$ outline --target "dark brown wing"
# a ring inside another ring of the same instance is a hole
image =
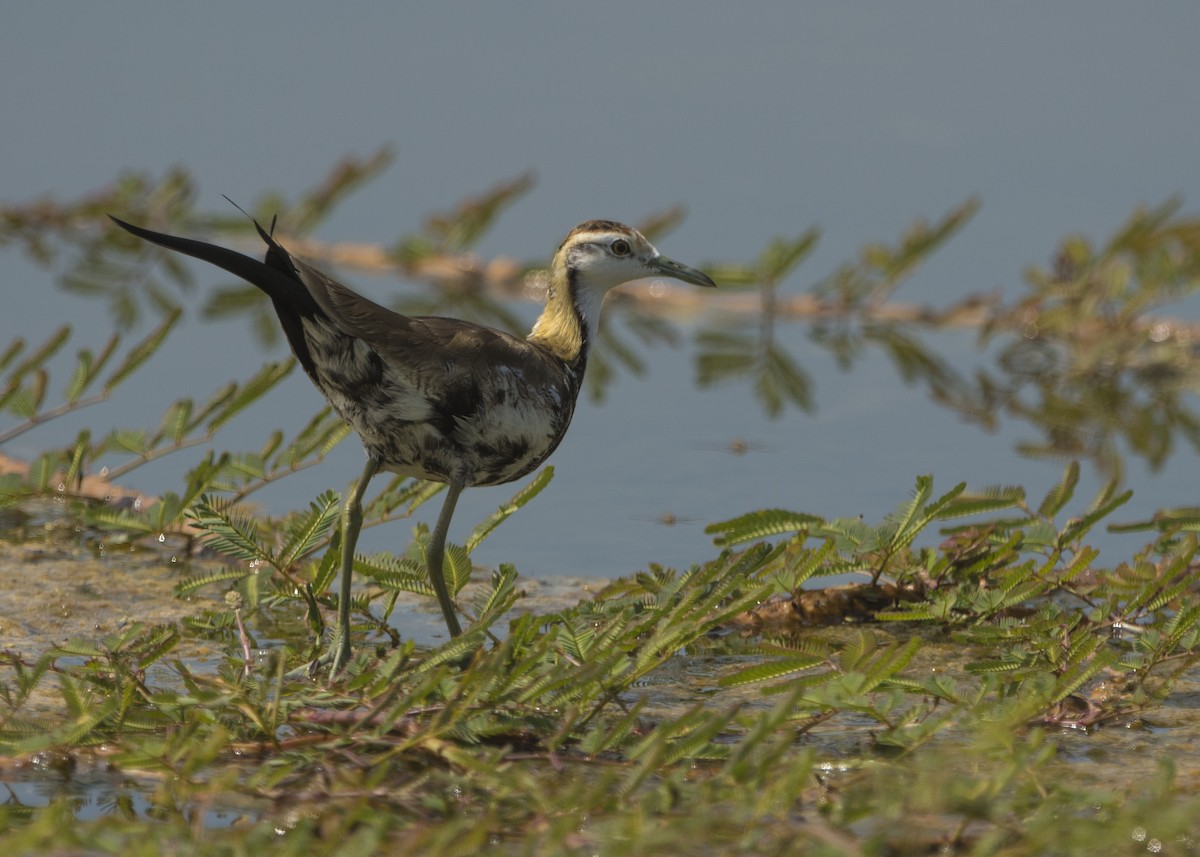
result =
[[[270,297],[293,351],[308,374],[315,378],[315,366],[303,333],[303,319],[323,316],[345,335],[363,340],[377,349],[383,360],[416,367],[426,361],[436,362],[440,353],[452,343],[461,344],[464,336],[476,336],[478,349],[495,348],[501,340],[507,342],[499,351],[524,347],[524,342],[501,332],[451,319],[410,317],[396,313],[356,293],[317,269],[294,257],[255,221],[255,225],[268,248],[264,262],[210,243],[160,233],[130,224],[113,217],[114,222],[133,235],[167,248],[213,264],[258,287]]]

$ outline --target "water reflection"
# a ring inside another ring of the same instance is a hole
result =
[[[211,800],[202,806],[192,797],[177,804],[162,782],[149,777],[136,777],[108,768],[75,772],[68,770],[57,771],[39,770],[36,762],[34,768],[21,775],[6,777],[2,784],[4,795],[0,800],[0,805],[9,817],[35,818],[38,811],[58,805],[76,822],[89,822],[108,817],[118,817],[129,820],[183,818],[205,829],[218,829],[259,818],[259,813],[232,805],[245,802],[230,794],[225,797],[229,807],[214,807]],[[86,758],[86,753],[75,753],[73,759]]]
[[[973,295],[942,311],[886,302],[919,262],[964,223],[975,208],[967,204],[930,228],[918,223],[894,248],[869,247],[856,265],[845,266],[814,290],[815,300],[787,317],[810,324],[810,338],[848,370],[871,349],[885,354],[906,384],[922,386],[934,402],[989,430],[1005,418],[1033,427],[1039,439],[1017,445],[1024,457],[1088,460],[1105,476],[1122,477],[1124,455],[1135,455],[1156,470],[1165,464],[1179,439],[1200,450],[1200,419],[1193,400],[1200,383],[1196,326],[1152,313],[1189,295],[1200,285],[1200,219],[1177,219],[1175,202],[1136,214],[1104,247],[1093,248],[1077,237],[1064,240],[1049,272],[1033,268],[1027,276],[1028,294],[1009,306],[987,295]],[[772,334],[780,308],[775,280],[761,274],[753,271],[763,295],[756,337],[751,321],[733,325],[726,316],[699,334],[698,375],[704,381],[750,380],[765,412],[776,417],[787,404],[807,409],[814,405],[808,381]],[[969,373],[940,355],[924,333],[957,326],[977,327],[983,363]],[[791,397],[780,397],[780,387],[792,391]]]
[[[1030,268],[1022,297],[1006,305],[994,294],[970,294],[946,308],[909,305],[896,298],[899,288],[979,210],[970,199],[933,223],[918,221],[893,244],[873,244],[801,294],[788,285],[819,239],[816,230],[770,240],[752,263],[709,263],[723,293],[698,299],[655,284],[634,287],[607,313],[587,378],[588,393],[598,401],[622,374],[646,373],[646,350],[685,342],[673,318],[679,313],[704,313],[692,340],[695,382],[702,388],[745,385],[769,418],[819,407],[818,385],[778,333],[779,325],[808,325],[808,338],[848,370],[871,351],[886,355],[904,383],[924,389],[931,401],[988,430],[1012,420],[1032,428],[1035,438],[1018,444],[1017,451],[1028,458],[1083,458],[1106,476],[1122,477],[1129,455],[1161,469],[1179,443],[1200,450],[1200,420],[1192,396],[1198,386],[1197,325],[1159,314],[1193,293],[1200,282],[1200,218],[1181,217],[1176,201],[1138,212],[1102,247],[1072,236],[1062,241],[1048,269]],[[123,328],[150,314],[173,311],[193,287],[187,268],[158,250],[110,230],[72,228],[81,221],[99,224],[103,212],[115,211],[152,226],[237,242],[252,229],[238,212],[209,216],[194,211],[191,177],[177,170],[160,181],[127,175],[107,193],[66,206],[7,211],[0,241],[20,241],[38,259],[53,265],[58,243],[72,248],[75,261],[59,278],[65,289],[107,302],[113,319]],[[518,302],[541,297],[544,260],[480,259],[474,249],[498,216],[534,184],[525,174],[427,219],[423,233],[398,239],[391,247],[331,246],[289,238],[289,244],[320,262],[424,282],[433,288],[405,292],[390,303],[400,313],[453,315],[523,334],[528,325]],[[377,174],[392,158],[386,148],[367,159],[342,161],[325,181],[293,203],[271,195],[252,209],[289,237],[315,227],[351,189]],[[201,315],[212,320],[236,316],[268,344],[280,335],[265,299],[250,285],[215,289],[200,300]],[[964,327],[978,330],[981,362],[973,368],[954,364],[931,344],[933,331]],[[674,209],[638,225],[655,238],[679,223],[682,213]],[[10,393],[44,391],[44,377],[7,378]]]

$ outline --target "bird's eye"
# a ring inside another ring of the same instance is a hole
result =
[[[631,254],[631,248],[629,243],[622,239],[617,239],[611,245],[611,249],[614,255],[621,257],[627,256]]]

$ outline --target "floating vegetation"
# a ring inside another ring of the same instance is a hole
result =
[[[1114,520],[1131,496],[1122,484],[1121,450],[1160,467],[1177,441],[1197,449],[1193,326],[1152,314],[1200,285],[1200,228],[1170,204],[1137,214],[1105,247],[1067,238],[1049,272],[1031,271],[1027,296],[1011,306],[981,295],[941,311],[896,303],[895,289],[976,210],[970,201],[933,224],[918,223],[893,246],[875,245],[799,298],[785,296],[780,285],[812,248],[816,232],[773,240],[753,264],[712,266],[735,290],[698,326],[696,366],[701,384],[750,383],[766,413],[813,407],[819,391],[773,333],[798,319],[847,367],[876,347],[937,403],[984,425],[1013,416],[1040,434],[1023,452],[1075,456],[1050,491],[1031,498],[1021,486],[972,487],[925,475],[883,520],[828,519],[817,510],[756,510],[707,527],[716,544],[685,571],[654,566],[556,606],[528,603],[517,568],[475,569],[471,552],[549,484],[547,467],[447,553],[447,577],[469,629],[445,645],[418,645],[402,630],[429,602],[420,526],[405,553],[356,556],[352,613],[357,655],[337,682],[304,674],[334,611],[340,491],[324,489],[277,516],[251,506],[253,494],[321,461],[348,431],[325,410],[291,433],[271,428],[255,449],[219,451],[228,421],[257,407],[293,368],[289,360],[166,408],[155,427],[81,431],[72,442],[26,461],[4,460],[0,478],[1,562],[11,580],[0,620],[9,645],[0,655],[0,777],[8,788],[0,829],[13,853],[541,853],[1084,854],[1194,851],[1200,800],[1195,797],[1200,598],[1196,581],[1198,509],[1173,507],[1136,521]],[[109,192],[72,206],[7,211],[0,237],[55,265],[66,255],[65,286],[106,300],[116,323],[156,317],[148,332],[81,347],[65,382],[49,370],[76,334],[66,327],[34,346],[19,339],[0,347],[0,445],[105,400],[160,351],[180,322],[187,271],[102,226],[103,212],[238,234],[243,221],[194,213],[189,178],[178,172],[159,182],[126,176]],[[504,207],[531,186],[523,176],[437,217],[387,251],[340,247],[344,262],[393,266],[438,284],[458,313],[506,325],[503,299],[536,286],[538,262],[485,262],[465,256]],[[681,339],[654,299],[634,293],[620,329],[610,324],[596,394],[621,370],[640,371],[643,345]],[[387,163],[384,153],[346,165],[295,205],[264,198],[254,211],[278,210],[281,231],[310,229],[345,192]],[[968,380],[920,339],[922,330],[974,326],[996,360]],[[441,487],[396,477],[367,501],[366,527],[410,516]],[[175,490],[151,499],[122,488],[138,467],[186,457]],[[1100,528],[1146,534],[1147,544],[1124,561],[1102,565],[1092,539]],[[263,308],[225,291],[204,312],[257,315]],[[1082,466],[1107,476],[1095,497],[1077,498]],[[130,592],[128,612],[95,594]],[[665,230],[679,217],[672,211],[647,225]]]

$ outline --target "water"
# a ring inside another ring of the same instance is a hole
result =
[[[76,35],[63,34],[55,13],[29,6],[1,36],[0,67],[8,80],[38,79],[38,87],[6,91],[7,155],[14,165],[3,203],[77,198],[110,184],[123,169],[160,171],[175,163],[195,171],[201,211],[228,211],[221,192],[249,204],[271,188],[296,199],[342,156],[394,144],[396,163],[339,206],[317,237],[386,243],[421,228],[421,217],[532,167],[539,185],[482,238],[482,256],[544,257],[572,224],[597,215],[631,221],[680,201],[690,216],[659,248],[690,264],[751,261],[772,236],[821,227],[823,240],[785,290],[803,293],[872,241],[891,241],[917,216],[935,218],[973,194],[983,201],[978,217],[906,283],[899,298],[940,307],[984,289],[1019,295],[1023,268],[1046,263],[1059,237],[1072,231],[1101,241],[1140,203],[1200,198],[1194,154],[1200,133],[1194,86],[1200,63],[1189,38],[1200,20],[1191,6],[1147,16],[1116,2],[1083,16],[1067,8],[1024,13],[932,3],[922,15],[881,2],[868,11],[790,7],[696,13],[688,4],[626,5],[619,14],[533,5],[518,12],[396,9],[373,16],[307,15],[279,39],[270,15],[237,8],[185,16],[78,11]],[[584,401],[554,462],[558,474],[549,492],[506,524],[476,554],[481,564],[514,561],[528,577],[621,575],[652,562],[684,566],[712,555],[703,525],[764,505],[875,520],[906,497],[917,473],[933,473],[939,487],[1021,482],[1036,497],[1056,481],[1064,461],[1032,462],[1012,452],[1030,433],[1010,421],[987,434],[930,405],[923,390],[904,386],[888,361],[873,353],[847,374],[809,341],[801,323],[780,328],[785,345],[816,382],[816,411],[766,419],[746,387],[695,390],[691,348],[649,352],[647,378],[621,378],[600,407]],[[245,378],[267,358],[239,324],[187,326],[112,404],[25,436],[3,451],[21,459],[70,440],[80,427],[151,426],[178,395],[202,397],[230,378]],[[31,265],[13,247],[0,255],[6,300],[0,343],[20,334],[38,341],[64,321],[77,325],[77,345],[99,346],[111,332],[101,302],[61,295],[48,270]],[[299,372],[260,411],[233,425],[217,446],[254,449],[271,428],[302,423],[320,402]],[[324,465],[259,498],[275,512],[353,479],[361,454],[349,441]],[[1184,468],[1176,457],[1158,474],[1132,461],[1127,480],[1138,494],[1130,518],[1166,505],[1195,502]],[[510,493],[505,487],[467,491],[452,534],[459,539]],[[152,493],[172,488],[185,466],[176,458],[137,471],[134,487]],[[960,368],[975,361],[971,334],[938,335],[935,348]],[[408,537],[403,522],[365,533],[364,548],[397,550]],[[334,34],[357,47],[344,63],[313,63]],[[225,279],[198,268],[192,305]],[[348,275],[348,281],[385,300],[398,286]],[[1088,472],[1078,496],[1084,502],[1102,480]],[[195,51],[172,49],[179,31],[189,32]],[[1194,300],[1177,311],[1196,318]]]
[[[597,216],[631,221],[679,202],[689,218],[657,246],[687,264],[751,261],[772,236],[822,228],[822,244],[784,291],[802,293],[874,241],[892,241],[916,216],[936,217],[972,194],[983,200],[980,215],[906,284],[899,299],[938,306],[993,288],[1016,300],[1027,265],[1044,265],[1064,233],[1103,241],[1136,207],[1180,194],[1193,212],[1200,198],[1198,93],[1200,12],[1188,3],[1154,11],[1108,0],[1097,4],[1022,8],[938,3],[697,7],[687,3],[415,8],[408,5],[355,14],[311,8],[280,25],[276,11],[218,2],[190,8],[75,7],[70,28],[50,3],[11,9],[0,37],[7,170],[1,206],[76,200],[111,184],[125,170],[191,169],[201,212],[226,212],[222,192],[250,206],[269,192],[294,200],[319,183],[338,157],[393,145],[397,161],[384,175],[340,203],[315,237],[389,244],[422,228],[422,217],[527,169],[537,170],[538,188],[502,217],[477,248],[482,257],[543,258],[574,223]],[[876,350],[843,372],[801,321],[777,328],[781,343],[815,381],[814,410],[768,418],[746,383],[697,389],[693,337],[705,319],[680,322],[685,345],[642,352],[650,368],[644,377],[621,376],[600,404],[585,400],[553,462],[557,477],[544,493],[495,532],[473,555],[480,565],[514,562],[531,590],[586,592],[588,584],[659,563],[683,567],[716,554],[703,526],[763,506],[876,521],[909,496],[917,474],[932,473],[941,491],[956,483],[1025,485],[1034,504],[1058,480],[1066,459],[1034,460],[1016,451],[1038,433],[1009,414],[990,432],[933,403]],[[184,604],[170,595],[179,570],[151,557],[70,548],[63,556],[6,555],[6,646],[34,651],[66,636],[102,637],[137,619],[166,622],[220,602],[217,592]],[[264,352],[245,325],[190,323],[110,402],[28,433],[1,450],[20,459],[69,442],[81,428],[151,427],[176,397],[198,397],[284,353]],[[52,269],[35,266],[13,245],[0,247],[0,348],[19,334],[37,342],[66,322],[77,335],[54,368],[53,391],[65,383],[75,347],[101,347],[112,327],[101,302],[63,294],[53,276],[75,260],[68,249]],[[1139,728],[1055,735],[1067,781],[1143,781],[1154,759],[1196,760],[1195,689],[1187,682]],[[78,818],[146,816],[161,797],[160,785],[97,766],[88,770],[29,769],[4,773],[9,803],[35,807],[66,800]],[[1115,520],[1143,519],[1160,507],[1197,504],[1192,449],[1177,445],[1159,469],[1126,455],[1125,481],[1137,494]],[[272,429],[303,424],[319,405],[319,396],[299,371],[266,401],[227,427],[215,449],[256,449]],[[318,466],[254,497],[272,513],[297,508],[326,488],[342,489],[360,472],[361,452],[351,438]],[[928,344],[964,376],[995,357],[977,352],[973,332],[929,334]],[[134,471],[130,486],[151,494],[173,489],[203,448]],[[450,535],[458,540],[520,486],[467,491]],[[361,549],[400,551],[408,541],[409,521],[365,531]],[[1125,559],[1148,539],[1094,532],[1107,566]],[[439,639],[437,613],[422,610],[395,618],[417,640]],[[420,287],[347,275],[346,280],[379,300]],[[1082,509],[1105,479],[1087,464],[1070,515]],[[651,689],[665,709],[694,696],[695,682]],[[189,307],[226,280],[199,267]],[[239,819],[237,806],[207,809],[198,823],[214,828]],[[695,671],[703,684],[709,664],[680,659],[662,674]],[[1194,297],[1170,311],[1186,318],[1200,317]],[[190,664],[214,652],[185,651]],[[418,519],[432,523],[436,501]]]
[[[879,350],[868,350],[850,371],[840,371],[829,353],[813,343],[808,322],[783,323],[775,330],[780,344],[815,381],[813,412],[787,408],[775,419],[766,414],[749,380],[701,390],[694,382],[697,322],[681,323],[682,347],[641,349],[649,371],[641,378],[622,373],[600,403],[584,397],[565,440],[550,461],[557,475],[546,491],[502,526],[476,551],[475,561],[488,567],[512,561],[526,577],[616,577],[656,563],[680,568],[710,558],[715,552],[704,526],[759,508],[781,508],[832,517],[860,516],[872,523],[909,497],[916,475],[932,473],[941,492],[964,480],[973,489],[999,484],[1025,485],[1034,504],[1059,478],[1067,459],[1034,460],[1017,453],[1018,444],[1039,437],[1033,427],[1010,416],[988,431],[933,402],[924,386],[904,384],[892,362]],[[153,427],[169,404],[182,394],[201,400],[228,379],[246,377],[269,355],[237,325],[190,322],[172,336],[159,356],[108,402],[22,436],[5,451],[18,459],[71,440],[81,427],[100,437],[111,427]],[[299,370],[265,401],[235,420],[215,441],[217,450],[256,450],[272,429],[296,430],[320,404],[319,395]],[[361,447],[350,437],[319,466],[256,494],[254,500],[276,514],[298,507],[325,489],[341,490],[361,469]],[[1188,449],[1177,449],[1156,472],[1138,457],[1127,457],[1127,481],[1136,497],[1115,519],[1143,520],[1159,508],[1195,502],[1186,469],[1174,465]],[[978,350],[973,331],[951,331],[926,334],[921,340],[964,376],[995,361],[995,354]],[[177,489],[182,472],[206,453],[203,448],[176,454],[129,474],[129,487],[152,494]],[[450,536],[460,541],[523,483],[466,491]],[[394,522],[363,533],[362,549],[401,551],[409,537],[410,523]],[[1098,533],[1091,541],[1103,549],[1102,564],[1124,560],[1147,539]],[[1106,480],[1097,468],[1087,465],[1071,514],[1078,514]],[[95,346],[100,340],[84,325],[74,342]],[[73,359],[69,354],[55,364],[56,378],[64,378]],[[417,519],[432,524],[437,500],[419,511]]]

